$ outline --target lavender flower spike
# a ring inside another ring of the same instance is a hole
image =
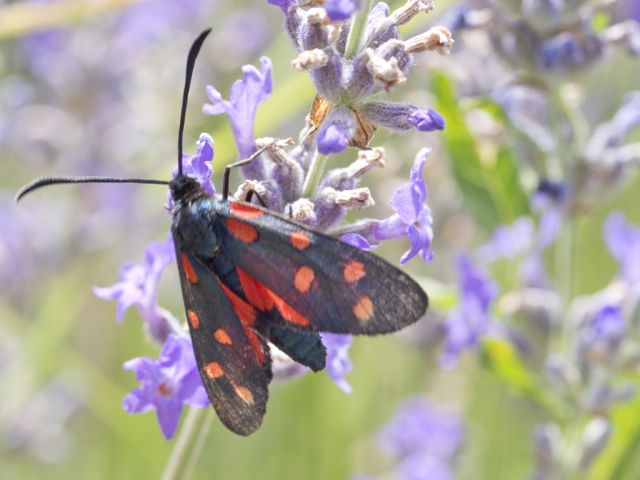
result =
[[[490,308],[498,293],[497,287],[486,274],[478,269],[467,256],[462,255],[458,259],[457,264],[460,289],[459,304],[449,316],[444,326],[446,340],[441,362],[445,367],[452,367],[456,363],[459,356],[465,349],[474,348],[488,331],[491,325]]]
[[[255,150],[255,144],[253,131],[255,116],[258,104],[267,99],[272,91],[272,62],[267,56],[260,57],[261,68],[259,72],[253,65],[246,65],[242,67],[243,75],[242,79],[235,81],[231,87],[229,100],[223,100],[221,93],[212,86],[207,86],[207,94],[212,104],[204,104],[203,113],[211,115],[227,114],[231,123],[238,151],[241,158],[250,156]]]
[[[205,408],[210,404],[199,375],[190,339],[172,334],[168,338],[162,349],[158,360],[142,357],[131,359],[124,364],[124,370],[135,370],[136,378],[141,382],[141,386],[129,393],[123,400],[123,409],[130,414],[146,412],[152,409],[156,410],[157,418],[163,434],[167,440],[173,437],[184,404]]]

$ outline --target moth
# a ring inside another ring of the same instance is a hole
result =
[[[269,383],[272,377],[269,342],[298,362],[316,371],[324,369],[326,353],[319,332],[361,335],[372,335],[393,332],[415,322],[425,314],[429,298],[418,284],[402,271],[375,255],[358,249],[251,202],[251,192],[244,201],[229,199],[229,177],[231,169],[253,160],[261,151],[224,169],[222,198],[208,196],[197,181],[182,172],[182,143],[187,101],[195,60],[207,35],[208,29],[195,40],[188,55],[179,127],[178,150],[178,173],[172,181],[103,177],[49,177],[36,179],[18,192],[17,199],[42,186],[64,183],[144,183],[168,185],[174,201],[172,231],[186,315],[198,368],[209,399],[223,424],[237,434],[248,435],[259,429],[266,410]]]

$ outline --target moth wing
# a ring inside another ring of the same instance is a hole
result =
[[[265,341],[252,329],[256,314],[255,309],[229,290],[215,273],[194,255],[177,244],[176,248],[183,296],[197,364],[203,383],[213,406],[223,424],[236,433],[246,435],[253,433],[261,424],[266,408],[271,370],[269,351]]]
[[[377,256],[361,250],[256,206],[240,202],[229,202],[221,213],[224,219],[219,222],[218,233],[222,252],[236,266],[246,298],[259,310],[277,309],[289,327],[307,330],[357,334],[380,334],[395,331],[417,321],[424,315],[428,305],[427,295],[417,283],[399,269]]]

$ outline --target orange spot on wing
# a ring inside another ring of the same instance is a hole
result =
[[[232,202],[230,202],[230,209],[232,214],[239,217],[247,219],[255,219],[263,216],[264,212],[250,205]]]
[[[302,293],[306,293],[310,288],[315,278],[315,274],[313,269],[307,266],[303,266],[298,268],[294,276],[294,285],[296,289]]]
[[[220,365],[216,362],[210,362],[212,363],[208,363],[204,368],[204,371],[208,377],[215,379],[219,378],[224,375],[224,371]]]
[[[219,328],[214,332],[213,336],[216,341],[221,344],[230,345],[232,345],[232,341],[228,334],[224,329]]]
[[[269,294],[273,300],[278,310],[284,319],[289,322],[298,325],[302,326],[306,326],[310,325],[310,321],[273,292],[268,290]]]
[[[194,311],[188,308],[187,313],[188,319],[191,326],[194,330],[198,329],[200,325],[200,320],[198,314]]]
[[[268,311],[274,308],[273,300],[264,286],[239,267],[235,267],[245,296],[249,302],[256,308],[261,311]]]
[[[217,280],[222,289],[224,294],[230,302],[234,311],[243,325],[247,326],[254,325],[256,318],[256,312],[254,308],[238,296],[232,291],[217,277]]]
[[[238,220],[231,218],[226,218],[226,224],[230,232],[239,240],[245,243],[251,243],[258,239],[258,233],[256,229],[252,226],[244,221]]]
[[[371,299],[367,296],[361,296],[358,300],[353,308],[353,312],[355,316],[359,321],[364,322],[369,320],[373,317],[374,309],[374,305]]]
[[[311,242],[309,236],[306,232],[302,230],[298,230],[293,232],[290,237],[290,243],[299,250],[303,250],[309,247]]]
[[[250,405],[254,405],[254,399],[253,395],[250,390],[246,387],[237,385],[233,382],[231,382],[235,392],[246,404]]]
[[[360,262],[356,261],[350,261],[345,267],[343,271],[343,276],[347,283],[351,284],[356,282],[363,278],[366,274],[365,273],[364,265]]]
[[[194,269],[186,253],[181,253],[180,258],[181,263],[184,274],[189,283],[194,284],[198,283],[198,278]]]

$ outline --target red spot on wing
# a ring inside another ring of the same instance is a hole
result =
[[[256,316],[256,312],[254,308],[238,296],[231,290],[218,278],[216,279],[221,287],[224,294],[230,302],[234,311],[244,326],[251,326],[255,324]]]
[[[260,339],[255,332],[248,327],[244,326],[243,327],[246,335],[254,355],[259,364],[264,365],[266,358],[266,354],[263,347],[263,344]]]
[[[250,303],[256,308],[261,311],[268,311],[274,308],[273,300],[264,286],[239,267],[235,267],[245,296]]]
[[[298,230],[291,233],[290,238],[290,242],[296,249],[303,250],[309,247],[311,243],[310,237],[309,237],[308,233],[303,230]]]
[[[230,209],[232,214],[238,217],[249,219],[255,219],[260,217],[264,215],[264,212],[250,205],[232,202],[230,202]]]
[[[343,271],[343,275],[346,282],[350,284],[355,283],[361,279],[366,275],[365,272],[364,264],[360,262],[356,261],[350,261],[345,267]]]
[[[186,253],[181,253],[180,258],[181,263],[183,272],[185,276],[189,283],[194,284],[198,283],[198,278],[194,269]]]
[[[311,324],[310,320],[297,311],[271,290],[240,268],[236,267],[237,272],[245,295],[248,301],[260,311],[271,311],[275,306],[286,321],[301,326],[307,326]],[[305,277],[308,281],[309,276]],[[314,271],[311,271],[312,276]]]
[[[226,223],[227,227],[234,237],[241,241],[245,243],[251,243],[258,239],[258,232],[254,227],[247,223],[243,221],[231,218],[227,218]]]
[[[232,341],[227,332],[223,329],[219,328],[214,332],[213,336],[216,341],[221,344],[230,345],[232,345]]]
[[[200,320],[198,314],[194,311],[190,309],[187,310],[187,315],[189,322],[191,326],[194,330],[198,329],[200,325]]]
[[[266,359],[266,354],[264,350],[263,345],[259,338],[250,327],[254,325],[256,320],[256,311],[253,306],[246,302],[232,291],[218,278],[218,282],[227,298],[230,302],[234,311],[238,317],[241,323],[255,357],[259,364],[263,365]]]
[[[310,288],[315,278],[314,270],[310,267],[306,266],[302,266],[296,270],[294,277],[294,285],[296,289],[302,293],[306,293]]]
[[[273,300],[278,310],[284,319],[288,322],[298,325],[303,326],[307,326],[311,324],[309,320],[301,314],[273,292],[268,290],[269,294]]]
[[[224,371],[218,362],[212,362],[210,363],[209,363],[204,367],[204,371],[207,376],[211,378],[215,379],[219,378],[224,375]]]

